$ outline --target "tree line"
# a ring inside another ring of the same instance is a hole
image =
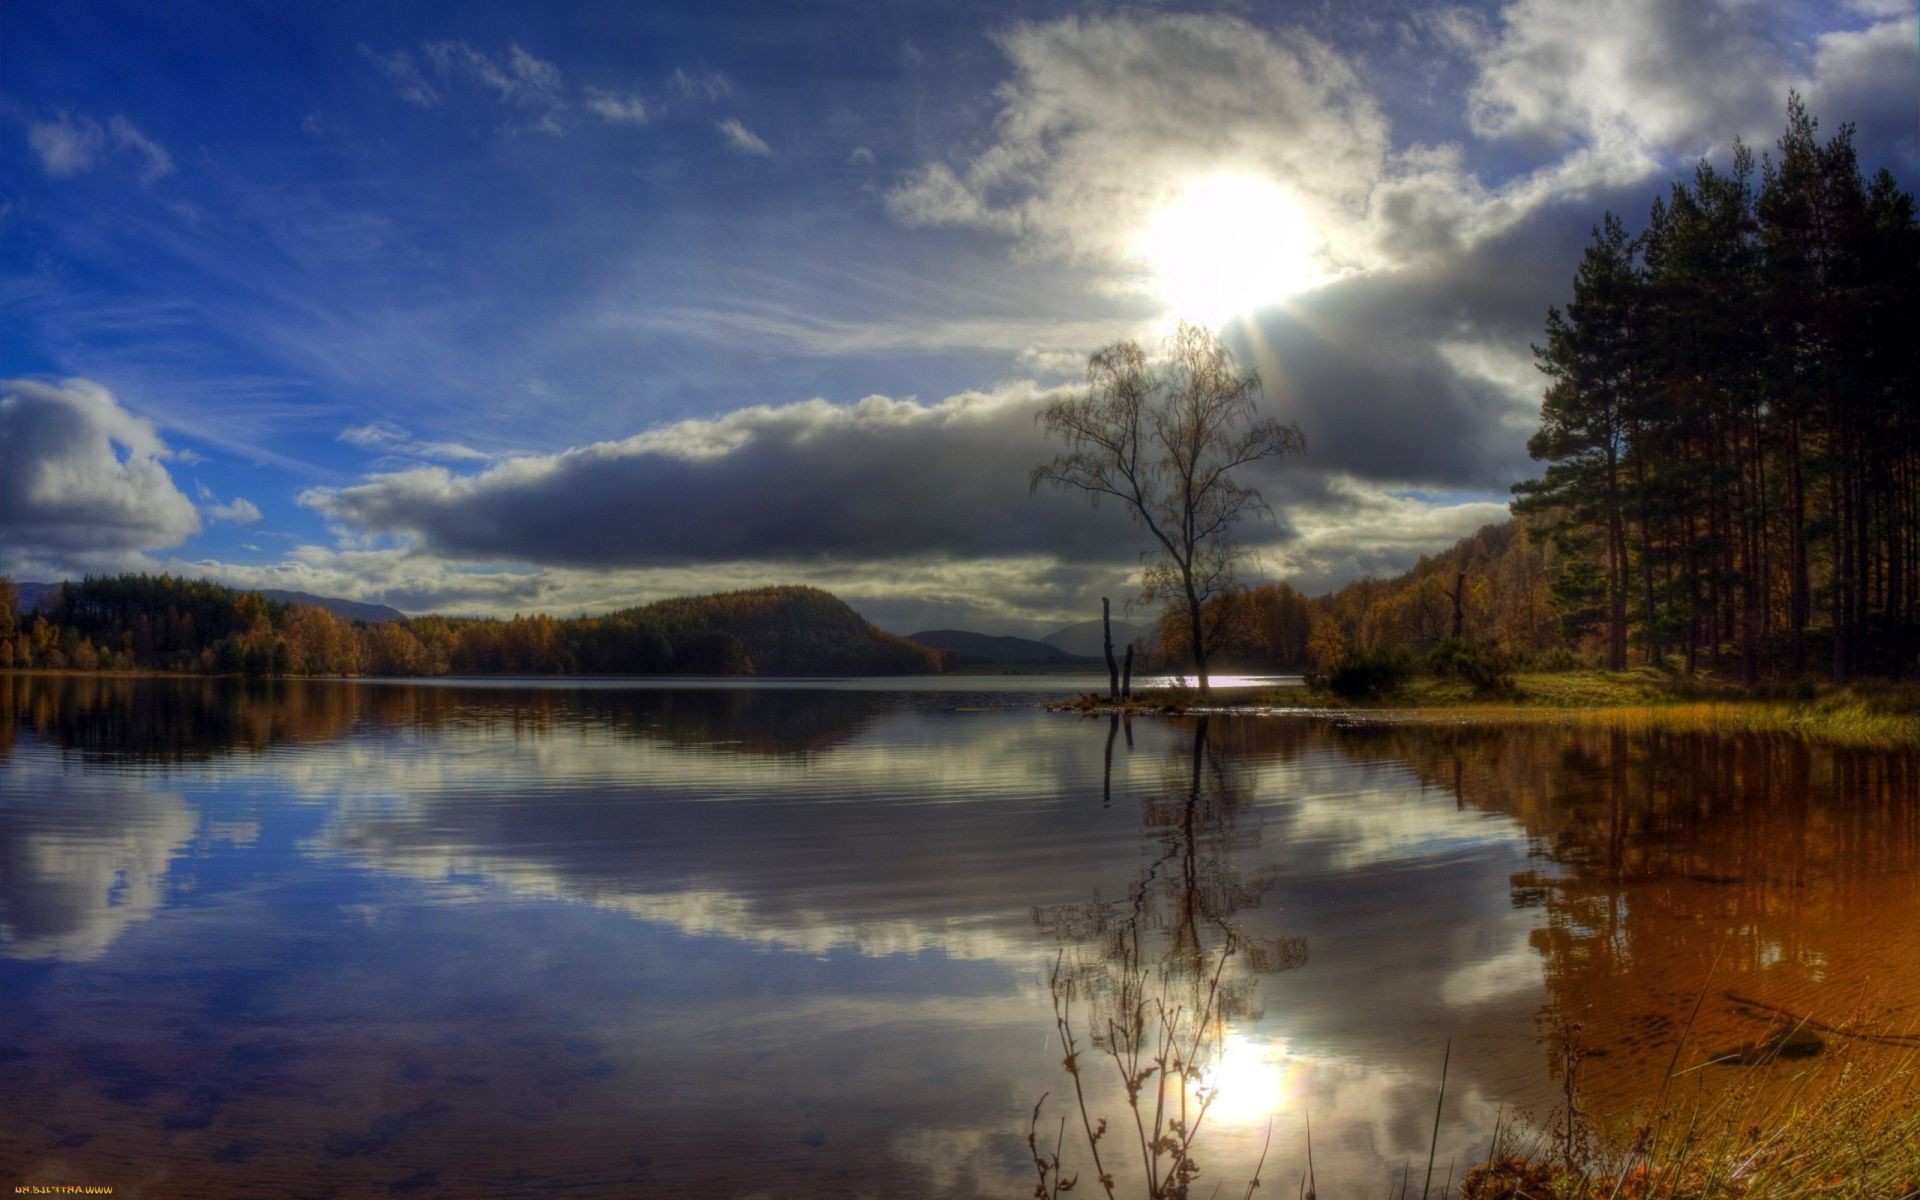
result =
[[[163,671],[263,675],[417,676],[509,674],[729,675],[772,674],[896,674],[937,671],[946,665],[942,654],[875,629],[837,599],[816,589],[782,587],[665,601],[599,616],[559,619],[542,613],[503,620],[432,615],[377,623],[344,619],[318,607],[284,603],[203,580],[131,574],[61,583],[31,613],[17,613],[18,591],[0,577],[0,668]]]
[[[1444,550],[1420,558],[1414,567],[1393,578],[1356,580],[1323,595],[1310,596],[1281,581],[1228,591],[1210,600],[1209,626],[1216,630],[1219,661],[1234,668],[1270,672],[1323,671],[1353,658],[1396,653],[1424,656],[1454,643],[1481,646],[1511,665],[1568,666],[1579,661],[1584,632],[1578,617],[1569,622],[1555,606],[1552,582],[1565,568],[1565,560],[1551,539],[1541,538],[1527,517],[1486,526]],[[1158,621],[1154,662],[1176,662],[1185,656],[1185,613],[1168,609]]]
[[[1753,153],[1738,146],[1725,173],[1706,163],[1653,203],[1645,229],[1634,235],[1610,212],[1585,250],[1566,309],[1551,309],[1536,360],[1548,379],[1540,427],[1528,450],[1547,465],[1542,478],[1516,485],[1515,511],[1535,517],[1565,558],[1552,583],[1555,603],[1580,624],[1601,631],[1606,666],[1681,656],[1689,670],[1703,660],[1736,663],[1749,684],[1763,674],[1801,672],[1820,659],[1837,682],[1860,670],[1897,671],[1914,657],[1920,620],[1920,411],[1912,331],[1920,300],[1920,231],[1913,201],[1886,170],[1864,176],[1846,124],[1824,142],[1799,97],[1792,96],[1785,134],[1756,171]]]

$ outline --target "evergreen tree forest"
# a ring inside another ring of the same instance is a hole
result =
[[[1655,203],[1640,233],[1608,213],[1584,254],[1566,308],[1551,310],[1536,360],[1548,383],[1531,455],[1547,464],[1542,478],[1517,485],[1514,505],[1561,551],[1551,596],[1569,635],[1598,631],[1606,666],[1682,658],[1688,671],[1705,661],[1737,670],[1744,680],[1824,669],[1838,683],[1861,671],[1896,673],[1913,664],[1920,600],[1916,515],[1920,510],[1920,360],[1911,347],[1920,302],[1920,232],[1913,200],[1885,169],[1864,176],[1846,125],[1826,139],[1796,95],[1776,151],[1760,159],[1741,146],[1724,172],[1706,163]]]

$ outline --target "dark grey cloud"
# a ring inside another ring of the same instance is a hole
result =
[[[803,562],[833,558],[873,561],[934,555],[960,557],[1055,553],[1082,559],[1122,559],[1134,553],[1125,515],[1113,505],[1091,513],[1082,497],[1044,492],[1030,498],[1026,479],[1032,466],[1053,452],[1032,420],[1045,394],[1026,386],[998,395],[968,395],[930,404],[873,397],[848,407],[816,401],[778,407],[756,407],[552,455],[515,458],[470,476],[431,467],[376,475],[353,487],[307,491],[303,502],[355,530],[416,536],[428,551],[454,558],[511,560],[559,566],[637,567],[740,560]]]
[[[1435,488],[1499,493],[1537,469],[1526,456],[1525,441],[1537,422],[1540,386],[1531,368],[1530,343],[1540,339],[1548,305],[1564,304],[1589,231],[1607,207],[1621,210],[1634,222],[1655,191],[1641,185],[1536,208],[1497,234],[1448,249],[1444,233],[1411,266],[1354,277],[1253,317],[1228,333],[1243,359],[1260,369],[1269,408],[1303,427],[1312,467],[1369,480]]]
[[[175,486],[162,460],[170,454],[151,423],[122,409],[108,389],[79,378],[55,384],[17,379],[0,383],[0,527],[10,556],[36,551],[59,553],[114,552],[174,546],[201,528],[193,502]]]

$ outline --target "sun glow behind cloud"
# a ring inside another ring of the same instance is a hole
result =
[[[1315,255],[1321,239],[1307,216],[1286,189],[1264,177],[1235,173],[1209,176],[1192,183],[1150,219],[1136,239],[1135,252],[1153,274],[1153,288],[1174,318],[1213,326],[1318,285],[1325,277]]]

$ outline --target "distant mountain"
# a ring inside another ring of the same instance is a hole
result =
[[[1049,643],[1018,637],[989,635],[961,630],[942,629],[924,631],[910,635],[910,640],[954,655],[957,659],[1001,663],[1071,663],[1080,661],[1080,656],[1072,655]]]
[[[318,607],[339,618],[374,623],[405,619],[406,614],[390,606],[331,597],[325,597],[303,592],[277,589],[259,589],[260,594],[271,600],[286,604]]]
[[[1099,618],[1069,625],[1041,639],[1045,643],[1069,655],[1100,659],[1104,658],[1103,623]],[[1113,644],[1116,657],[1123,656],[1128,642],[1151,637],[1153,630],[1118,619],[1112,621]]]
[[[26,582],[15,583],[17,602],[17,611],[23,613],[31,612],[38,607],[42,599],[60,585],[52,583]]]
[[[285,604],[318,607],[339,618],[374,623],[405,619],[405,614],[389,606],[316,595],[303,592],[274,589],[259,589],[259,593],[268,599]],[[30,612],[41,606],[41,602],[59,587],[58,583],[20,582],[15,584],[19,599],[19,612]]]

